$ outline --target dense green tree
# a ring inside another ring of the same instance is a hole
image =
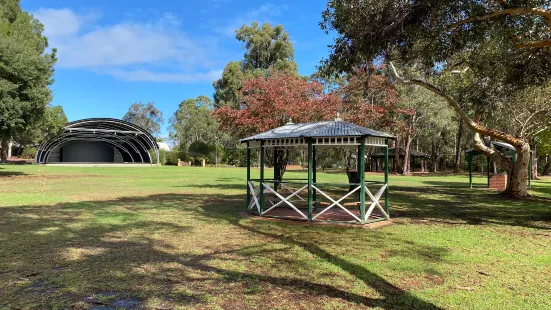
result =
[[[530,133],[526,132],[523,137],[490,125],[496,114],[511,106],[530,112],[530,106],[539,98],[529,97],[519,102],[519,92],[549,83],[551,76],[551,13],[548,0],[498,1],[448,1],[418,0],[397,2],[393,0],[330,0],[323,14],[322,28],[338,34],[331,48],[331,56],[322,63],[325,72],[340,71],[350,71],[357,66],[373,61],[393,61],[408,72],[417,71],[429,79],[420,79],[403,76],[391,66],[398,82],[422,87],[439,96],[452,107],[472,132],[474,146],[508,171],[509,180],[506,192],[512,196],[527,196],[527,171],[530,147]],[[518,155],[516,162],[484,143],[484,137],[503,141],[511,144],[516,148]],[[547,127],[551,118],[551,109],[547,108],[531,117],[529,122],[537,131]],[[470,82],[458,87],[454,80],[465,77]],[[452,72],[463,72],[460,77]]]
[[[47,38],[42,35],[43,25],[30,14],[22,10],[19,4],[19,0],[0,0],[0,161],[4,162],[7,160],[8,144],[9,140],[27,130],[41,120],[45,109],[52,99],[52,94],[49,87],[53,82],[53,66],[56,60],[55,55],[55,49],[50,53],[44,52],[48,46]]]
[[[163,119],[162,112],[157,109],[152,102],[146,104],[140,103],[136,103],[132,104],[127,113],[123,116],[123,120],[137,125],[146,130],[153,135],[156,136],[160,134],[160,130]]]
[[[32,126],[12,137],[14,141],[21,145],[38,144],[43,141],[59,134],[68,122],[68,120],[61,106],[46,106],[43,117]]]
[[[261,26],[254,21],[251,26],[244,25],[236,31],[236,39],[242,42],[246,50],[242,63],[242,67],[244,71],[267,70],[274,70],[288,72],[297,72],[297,66],[294,60],[294,49],[288,34],[284,29],[282,25],[278,25],[274,27],[266,23]]]
[[[229,106],[236,109],[240,109],[241,97],[238,91],[241,89],[243,81],[254,78],[268,75],[274,71],[297,74],[297,66],[294,60],[294,53],[293,46],[288,34],[280,24],[274,27],[269,24],[264,24],[261,26],[254,21],[251,26],[243,25],[240,29],[236,30],[236,39],[242,42],[245,49],[244,58],[240,61],[233,61],[227,64],[224,70],[221,78],[213,83],[215,90],[214,96],[215,106],[219,107],[224,106]]]
[[[213,107],[213,103],[208,97],[200,96],[194,99],[188,99],[181,102],[177,110],[170,120],[170,137],[177,142],[181,149],[186,150],[194,141],[201,141],[213,144],[219,137],[217,121],[212,117]]]

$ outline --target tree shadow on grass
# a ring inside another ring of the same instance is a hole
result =
[[[400,287],[396,279],[388,280],[361,264],[334,253],[336,248],[359,251],[342,240],[356,240],[353,247],[377,248],[392,256],[423,261],[429,270],[432,264],[445,264],[446,249],[418,244],[402,236],[393,236],[380,231],[366,231],[354,228],[337,228],[251,221],[236,214],[244,209],[244,195],[157,194],[148,196],[135,196],[103,201],[87,201],[46,206],[0,207],[0,306],[25,306],[42,308],[59,303],[65,308],[89,295],[113,291],[118,299],[136,296],[142,300],[157,299],[167,306],[205,306],[218,296],[221,307],[248,308],[242,296],[254,296],[253,304],[267,308],[303,302],[315,305],[330,298],[352,307],[379,307],[387,309],[439,308]],[[518,226],[548,230],[549,201],[510,201],[496,194],[439,186],[420,188],[391,186],[391,216],[408,220],[426,219],[447,224],[485,225],[489,224]],[[356,279],[375,292],[378,297],[352,292],[349,286],[333,284],[330,277]],[[336,267],[339,274],[308,276],[300,272],[316,272],[305,257]],[[276,264],[250,263],[259,259],[271,259]],[[282,274],[272,270],[274,266],[288,272]],[[293,249],[299,249],[303,256],[297,257]],[[231,184],[225,189],[239,189]]]
[[[319,305],[319,297],[338,299],[350,305],[377,307],[388,309],[407,308],[438,309],[434,305],[416,297],[362,266],[343,259],[323,248],[323,244],[338,243],[342,236],[330,228],[316,227],[317,232],[325,232],[332,239],[315,242],[301,241],[300,226],[278,225],[280,234],[271,232],[272,228],[243,224],[250,221],[235,215],[242,205],[243,195],[228,195],[213,199],[202,195],[168,194],[139,197],[128,197],[105,201],[89,201],[48,206],[0,207],[0,241],[4,245],[0,251],[0,290],[3,295],[0,306],[28,306],[41,308],[56,305],[67,307],[83,301],[85,297],[113,293],[113,299],[109,303],[130,298],[161,300],[165,306],[196,306],[208,304],[213,296],[221,299],[221,306],[248,308],[241,296],[254,292],[256,286],[263,287],[262,293],[255,302],[263,307],[277,307],[282,300],[275,296],[282,297],[288,302],[306,302]],[[248,264],[259,257],[280,261],[281,266],[309,270],[302,258],[290,256],[290,248],[299,248],[304,252],[339,268],[377,292],[382,298],[371,298],[328,283],[324,279],[276,274],[261,263]],[[201,238],[214,238],[215,242],[205,243],[194,241],[204,225],[210,225],[213,235]],[[395,255],[409,256],[423,250],[420,245],[409,242],[403,244],[410,250]],[[364,237],[365,244],[378,244],[381,240],[378,231]],[[233,242],[228,232],[240,235],[243,241],[251,237],[254,242]],[[278,248],[271,248],[258,237],[272,239]],[[344,229],[355,236],[358,231]],[[445,249],[435,249],[443,255]]]
[[[394,218],[424,219],[447,224],[463,224],[476,225],[493,224],[511,226],[517,226],[538,229],[551,230],[551,198],[533,196],[525,199],[510,199],[496,192],[485,189],[472,189],[453,184],[449,186],[435,186],[430,182],[424,182],[432,186],[424,187],[415,187],[391,186],[391,213]]]
[[[9,165],[5,165],[3,164],[1,165],[0,166],[0,178],[7,177],[18,176],[22,175],[26,175],[26,174],[20,171],[15,171],[8,169]]]

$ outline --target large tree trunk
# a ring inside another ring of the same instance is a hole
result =
[[[3,163],[7,163],[8,156],[8,152],[9,144],[8,139],[2,139],[0,142],[0,162]]]
[[[406,135],[405,148],[404,146],[405,151],[404,158],[403,175],[410,175],[411,173],[411,168],[410,164],[411,152],[410,150],[412,141],[413,140],[411,134]]]
[[[528,170],[528,166],[530,158],[530,149],[528,144],[524,144],[520,149],[517,149],[517,161],[510,164],[508,171],[508,184],[506,189],[504,193],[514,197],[518,197],[527,196],[527,188]]]
[[[458,133],[457,135],[455,160],[454,172],[457,173],[459,172],[461,164],[461,144],[463,132],[463,119],[459,117]]]

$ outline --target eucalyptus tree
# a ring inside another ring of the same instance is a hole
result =
[[[8,144],[9,140],[27,130],[33,126],[43,118],[44,111],[52,99],[52,93],[49,87],[53,82],[53,67],[56,60],[55,49],[50,53],[45,53],[48,46],[47,38],[42,35],[43,25],[29,13],[22,10],[18,0],[0,0],[0,161],[4,162],[7,160]]]
[[[151,102],[146,104],[140,103],[135,103],[131,105],[127,113],[123,116],[123,120],[137,125],[146,130],[154,136],[158,136],[160,133],[160,129],[163,122],[163,117],[162,112],[157,109],[154,105],[155,104]]]
[[[273,71],[297,74],[297,66],[294,60],[294,48],[287,31],[285,31],[282,25],[272,26],[266,23],[261,26],[256,21],[249,25],[244,25],[236,31],[236,39],[243,43],[245,52],[242,60],[229,62],[225,67],[221,78],[213,82],[213,86],[215,90],[214,97],[216,107],[229,106],[235,109],[240,109],[241,96],[238,91],[241,89],[243,81],[250,79],[267,75]]]
[[[179,105],[178,109],[170,119],[170,138],[177,141],[181,148],[186,149],[194,142],[199,141],[211,144],[214,144],[219,137],[217,121],[211,116],[214,106],[210,98],[203,96],[182,101]]]
[[[551,13],[548,0],[491,1],[421,0],[404,1],[386,0],[330,0],[323,14],[322,30],[337,32],[329,58],[322,62],[322,67],[328,72],[350,71],[356,66],[377,60],[388,62],[398,82],[419,86],[439,96],[453,108],[473,134],[473,146],[508,171],[509,180],[506,192],[512,196],[526,196],[530,142],[531,135],[547,127],[551,118],[549,102],[533,96],[540,88],[549,84],[551,77]],[[506,131],[490,125],[495,113],[503,112],[508,107],[513,107],[531,115],[526,125],[518,124],[516,132]],[[483,138],[500,140],[514,145],[518,155],[515,161],[489,146]],[[398,73],[405,68],[408,73],[414,66],[431,79],[416,79]],[[457,88],[454,81],[460,77],[470,81]],[[535,110],[531,109],[532,104],[542,108]],[[523,126],[532,130],[522,130]]]

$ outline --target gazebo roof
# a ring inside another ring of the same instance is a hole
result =
[[[516,150],[515,147],[510,144],[498,141],[491,141],[491,143],[494,147],[497,150],[507,155],[512,155],[516,154]],[[477,150],[473,149],[470,149],[466,151],[467,154],[476,155],[474,156],[478,155],[483,154]]]
[[[370,137],[396,139],[393,135],[386,133],[363,127],[339,119],[335,119],[337,120],[308,123],[289,123],[283,126],[258,134],[242,139],[241,138],[241,143],[254,140],[287,139],[285,138],[332,137]]]

